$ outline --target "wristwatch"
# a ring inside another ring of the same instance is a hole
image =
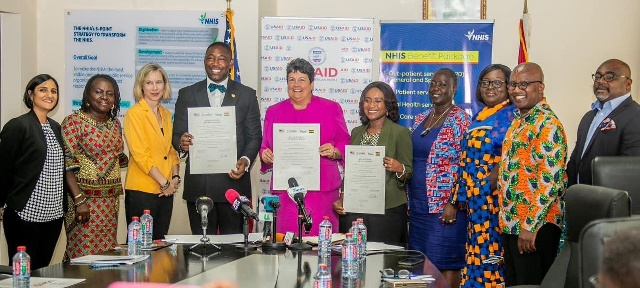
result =
[[[454,206],[458,206],[458,201],[456,201],[452,199],[448,201],[448,203]]]

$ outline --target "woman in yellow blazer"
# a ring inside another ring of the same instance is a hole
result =
[[[154,220],[153,227],[153,239],[162,239],[168,232],[173,206],[173,195],[177,190],[180,182],[179,169],[179,160],[177,152],[171,145],[172,130],[171,113],[160,104],[160,100],[170,99],[171,89],[167,75],[161,66],[151,62],[140,69],[135,80],[133,92],[135,99],[139,102],[128,110],[124,117],[124,135],[130,153],[125,185],[125,208],[128,225],[132,216],[141,216],[144,209],[149,209]]]

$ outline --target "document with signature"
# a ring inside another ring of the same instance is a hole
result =
[[[376,214],[384,214],[385,208],[385,185],[386,177],[383,162],[385,155],[385,146],[373,146],[347,145],[345,151],[344,201],[343,206],[346,212]]]
[[[273,151],[274,155],[273,170],[273,190],[285,190],[289,188],[288,183],[288,179],[294,177],[300,185],[308,190],[320,190],[320,156],[319,152],[320,142],[320,124],[287,124],[277,123],[273,125]]]
[[[224,106],[222,107],[210,107],[188,108],[188,131],[194,137],[193,144],[189,149],[190,174],[227,173],[235,167],[237,161],[236,128],[235,106]]]

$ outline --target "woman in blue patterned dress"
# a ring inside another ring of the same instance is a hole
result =
[[[509,102],[506,84],[510,74],[510,68],[500,64],[494,64],[487,67],[480,73],[476,94],[477,101],[486,104],[482,111],[476,114],[461,143],[462,154],[460,164],[460,173],[450,202],[446,205],[443,218],[446,223],[456,217],[456,203],[467,203],[468,219],[466,253],[466,263],[462,273],[462,287],[499,287],[504,281],[504,271],[502,265],[502,243],[499,231],[498,216],[499,207],[498,198],[498,191],[496,190],[498,165],[500,158],[503,139],[513,119],[514,106]]]
[[[453,189],[457,176],[460,159],[460,142],[463,135],[470,123],[471,117],[463,110],[453,103],[453,98],[457,90],[457,76],[453,70],[446,68],[442,68],[435,73],[430,84],[429,95],[433,108],[417,115],[412,129],[413,157],[413,167],[414,173],[409,183],[409,208],[410,212],[409,245],[410,249],[422,251],[440,271],[452,287],[458,287],[460,282],[460,271],[464,265],[466,220],[466,212],[460,207],[457,220],[446,223],[442,221],[441,215]]]

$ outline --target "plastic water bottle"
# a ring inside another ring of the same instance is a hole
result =
[[[31,260],[30,256],[26,252],[26,246],[18,246],[17,249],[18,252],[14,255],[13,260],[13,288],[26,288],[30,287]]]
[[[141,255],[140,245],[141,247],[141,237],[140,233],[141,227],[138,216],[133,216],[131,222],[128,227],[128,255],[132,256]]]
[[[353,234],[353,239],[357,249],[356,259],[361,260],[362,248],[363,250],[362,243],[362,235],[357,219],[356,221],[352,221],[352,226],[349,230],[349,232]]]
[[[146,248],[147,249],[152,248],[153,240],[153,218],[150,214],[150,210],[144,210],[143,212],[144,214],[140,217],[141,227],[142,248]]]
[[[332,279],[330,274],[327,269],[327,265],[325,264],[319,264],[318,269],[318,271],[315,277],[314,286],[314,288],[331,288],[332,286]]]
[[[361,247],[362,249],[358,252],[360,252],[359,257],[360,260],[364,260],[366,258],[367,252],[367,231],[367,227],[365,226],[363,218],[358,218],[357,221],[358,221],[358,225],[359,231],[361,235],[361,242],[362,242]]]
[[[342,245],[342,277],[346,277],[349,278],[353,277],[357,277],[358,270],[357,247],[353,237],[353,233],[346,233],[346,237]]]
[[[322,221],[319,226],[318,243],[318,256],[322,258],[331,257],[332,230],[332,224],[329,220],[329,216],[324,216]]]

